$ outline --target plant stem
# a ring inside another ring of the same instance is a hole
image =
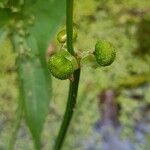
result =
[[[67,50],[73,55],[74,55],[73,42],[73,0],[66,0],[66,18],[67,16],[66,20],[66,24],[67,38]]]
[[[54,148],[54,150],[60,150],[64,141],[66,134],[72,118],[75,107],[77,95],[78,87],[79,83],[80,71],[79,69],[75,71],[74,76],[75,79],[74,82],[70,82],[69,92],[67,106],[66,105],[66,110],[64,116],[63,121],[60,128],[59,133],[56,140]]]
[[[16,109],[16,115],[17,115],[14,121],[13,126],[13,130],[10,137],[8,144],[7,150],[13,150],[15,148],[15,144],[17,136],[18,130],[19,130],[23,115],[23,101],[21,95],[22,94],[19,94],[18,105]],[[18,75],[19,73],[18,78],[18,80],[20,80],[19,77],[20,77],[20,73],[18,67],[19,63],[18,62],[18,57],[16,60],[16,66]],[[15,46],[16,48],[14,41],[13,43],[13,39],[12,36],[9,36],[10,39],[12,43],[13,49],[14,50],[15,50]],[[21,89],[21,88],[19,84],[19,89]],[[22,90],[19,91],[23,92]]]
[[[21,122],[23,111],[22,112],[23,108],[23,104],[21,99],[19,99],[19,102],[18,107],[16,111],[17,112],[17,116],[15,121],[14,124],[14,128],[11,135],[8,146],[8,150],[13,150],[15,146],[16,139],[18,130],[19,130]]]
[[[70,81],[70,84],[68,98],[67,104],[64,116],[63,121],[60,128],[54,147],[54,150],[60,150],[65,139],[66,134],[72,118],[76,103],[77,94],[78,92],[78,88],[80,76],[80,69],[79,69],[75,71],[73,75],[74,77],[74,82]],[[69,52],[73,55],[75,55],[75,53],[73,47],[73,0],[66,0],[66,6],[67,4],[66,11],[66,17],[67,15],[66,21],[67,39],[67,48]]]

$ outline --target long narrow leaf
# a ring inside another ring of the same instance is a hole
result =
[[[28,46],[30,50],[34,49],[35,54],[20,54],[17,59],[17,64],[20,82],[20,91],[21,95],[24,105],[25,117],[28,125],[31,132],[36,145],[36,149],[40,149],[40,137],[42,130],[45,118],[47,114],[48,110],[49,103],[50,97],[50,84],[48,79],[48,82],[44,72],[44,68],[42,66],[40,59],[36,53],[38,51],[36,43],[36,41],[30,37],[26,42],[28,44],[28,40],[30,40],[30,42]],[[16,47],[15,48],[18,53],[20,51],[20,47],[16,44],[17,42],[17,38],[15,38],[15,43]],[[31,46],[30,44],[31,42],[32,44]]]
[[[65,0],[59,1],[61,0],[52,0],[44,1],[38,0],[35,4],[31,5],[34,7],[25,7],[24,10],[25,15],[22,16],[35,15],[35,21],[34,25],[30,29],[30,34],[26,41],[27,47],[30,49],[25,50],[25,54],[24,52],[19,55],[17,63],[19,76],[20,80],[20,89],[24,104],[25,116],[26,120],[33,137],[37,149],[40,150],[40,138],[45,118],[48,112],[50,96],[51,95],[50,82],[50,76],[47,68],[45,56],[46,50],[58,26],[62,20],[64,16],[65,12]],[[15,43],[16,47],[15,48],[17,53],[20,54],[20,48],[17,43],[20,40],[15,37]]]

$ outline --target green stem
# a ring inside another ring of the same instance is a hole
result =
[[[75,79],[74,82],[70,82],[69,92],[67,106],[66,105],[66,110],[64,116],[63,121],[60,128],[59,133],[56,140],[54,148],[54,150],[60,150],[64,141],[66,134],[72,118],[76,103],[77,94],[78,90],[79,80],[80,75],[80,71],[79,69],[75,71],[74,76]]]
[[[16,113],[17,111],[17,116],[15,122],[14,123],[14,127],[10,138],[8,146],[8,150],[13,150],[15,146],[16,139],[18,130],[19,130],[21,122],[22,116],[23,110],[22,112],[23,108],[22,100],[19,100],[18,109],[17,107]]]
[[[72,118],[76,103],[77,96],[78,90],[79,81],[80,77],[80,69],[79,69],[75,71],[73,75],[74,77],[74,82],[70,81],[70,84],[68,98],[67,104],[64,116],[63,121],[60,128],[54,147],[54,150],[60,150],[62,147],[63,143],[65,139],[66,134]],[[66,20],[67,39],[67,48],[69,52],[73,55],[75,55],[75,53],[73,47],[73,0],[66,0],[67,5],[66,12],[67,19]]]
[[[15,148],[15,144],[17,136],[18,131],[20,127],[21,122],[23,115],[23,101],[21,95],[22,94],[19,94],[18,105],[16,111],[16,115],[17,115],[15,120],[14,121],[13,126],[13,130],[10,137],[8,145],[7,150],[13,150]],[[12,36],[9,36],[9,37],[11,40],[13,48],[13,50],[15,50],[15,46],[16,48],[14,41],[13,43],[13,39]],[[19,74],[18,77],[19,78],[20,76],[19,70],[18,67],[18,63],[19,65],[18,60],[17,58],[16,61],[17,73]],[[20,86],[19,84],[19,89],[21,89]],[[21,90],[20,90],[21,92],[23,91]],[[19,80],[21,79],[17,79]]]
[[[73,0],[66,0],[66,18],[67,16],[66,20],[66,24],[67,38],[67,50],[73,55],[74,55],[73,42]]]

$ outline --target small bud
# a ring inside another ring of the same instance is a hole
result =
[[[67,38],[66,29],[65,29],[61,31],[57,34],[57,39],[59,43],[65,43]],[[73,29],[73,41],[76,41],[77,37],[77,33],[75,29]]]
[[[64,50],[58,53],[53,54],[50,58],[48,62],[48,65],[49,69],[53,76],[59,79],[64,80],[70,78],[74,71],[79,67],[78,64],[78,63],[75,57],[71,55],[68,51],[64,51]]]
[[[94,56],[92,52],[82,52],[84,53],[80,54],[80,65],[82,66],[95,68],[99,67],[99,66],[96,60],[95,55]]]
[[[116,55],[116,53],[115,49],[112,44],[104,40],[100,40],[102,41],[98,41],[95,46],[95,50],[94,54],[96,58],[97,63],[101,66],[108,66],[112,64],[115,59]]]

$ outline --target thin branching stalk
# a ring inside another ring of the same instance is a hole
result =
[[[79,69],[75,71],[73,75],[74,77],[74,81],[70,81],[70,84],[68,98],[67,104],[64,116],[63,121],[60,128],[54,147],[54,150],[60,150],[65,139],[66,134],[72,118],[76,103],[77,96],[78,90],[79,81],[80,75],[80,69]],[[72,55],[76,55],[75,54],[73,47],[73,0],[66,0],[66,18],[67,16],[66,21],[67,39],[67,49]]]
[[[18,105],[16,109],[16,117],[14,121],[12,126],[13,126],[12,132],[10,136],[10,138],[8,142],[8,145],[7,150],[11,150],[15,149],[16,137],[17,139],[17,134],[19,130],[23,116],[23,101],[21,95],[22,94],[19,94]],[[17,57],[16,60],[17,71],[19,75],[18,76],[18,82],[20,79],[20,73],[18,68],[19,62]],[[14,41],[13,42],[13,38],[14,37],[10,36],[9,37],[12,43],[13,49],[15,52],[15,46],[16,48]],[[23,92],[21,87],[19,83],[19,88],[21,93]]]

